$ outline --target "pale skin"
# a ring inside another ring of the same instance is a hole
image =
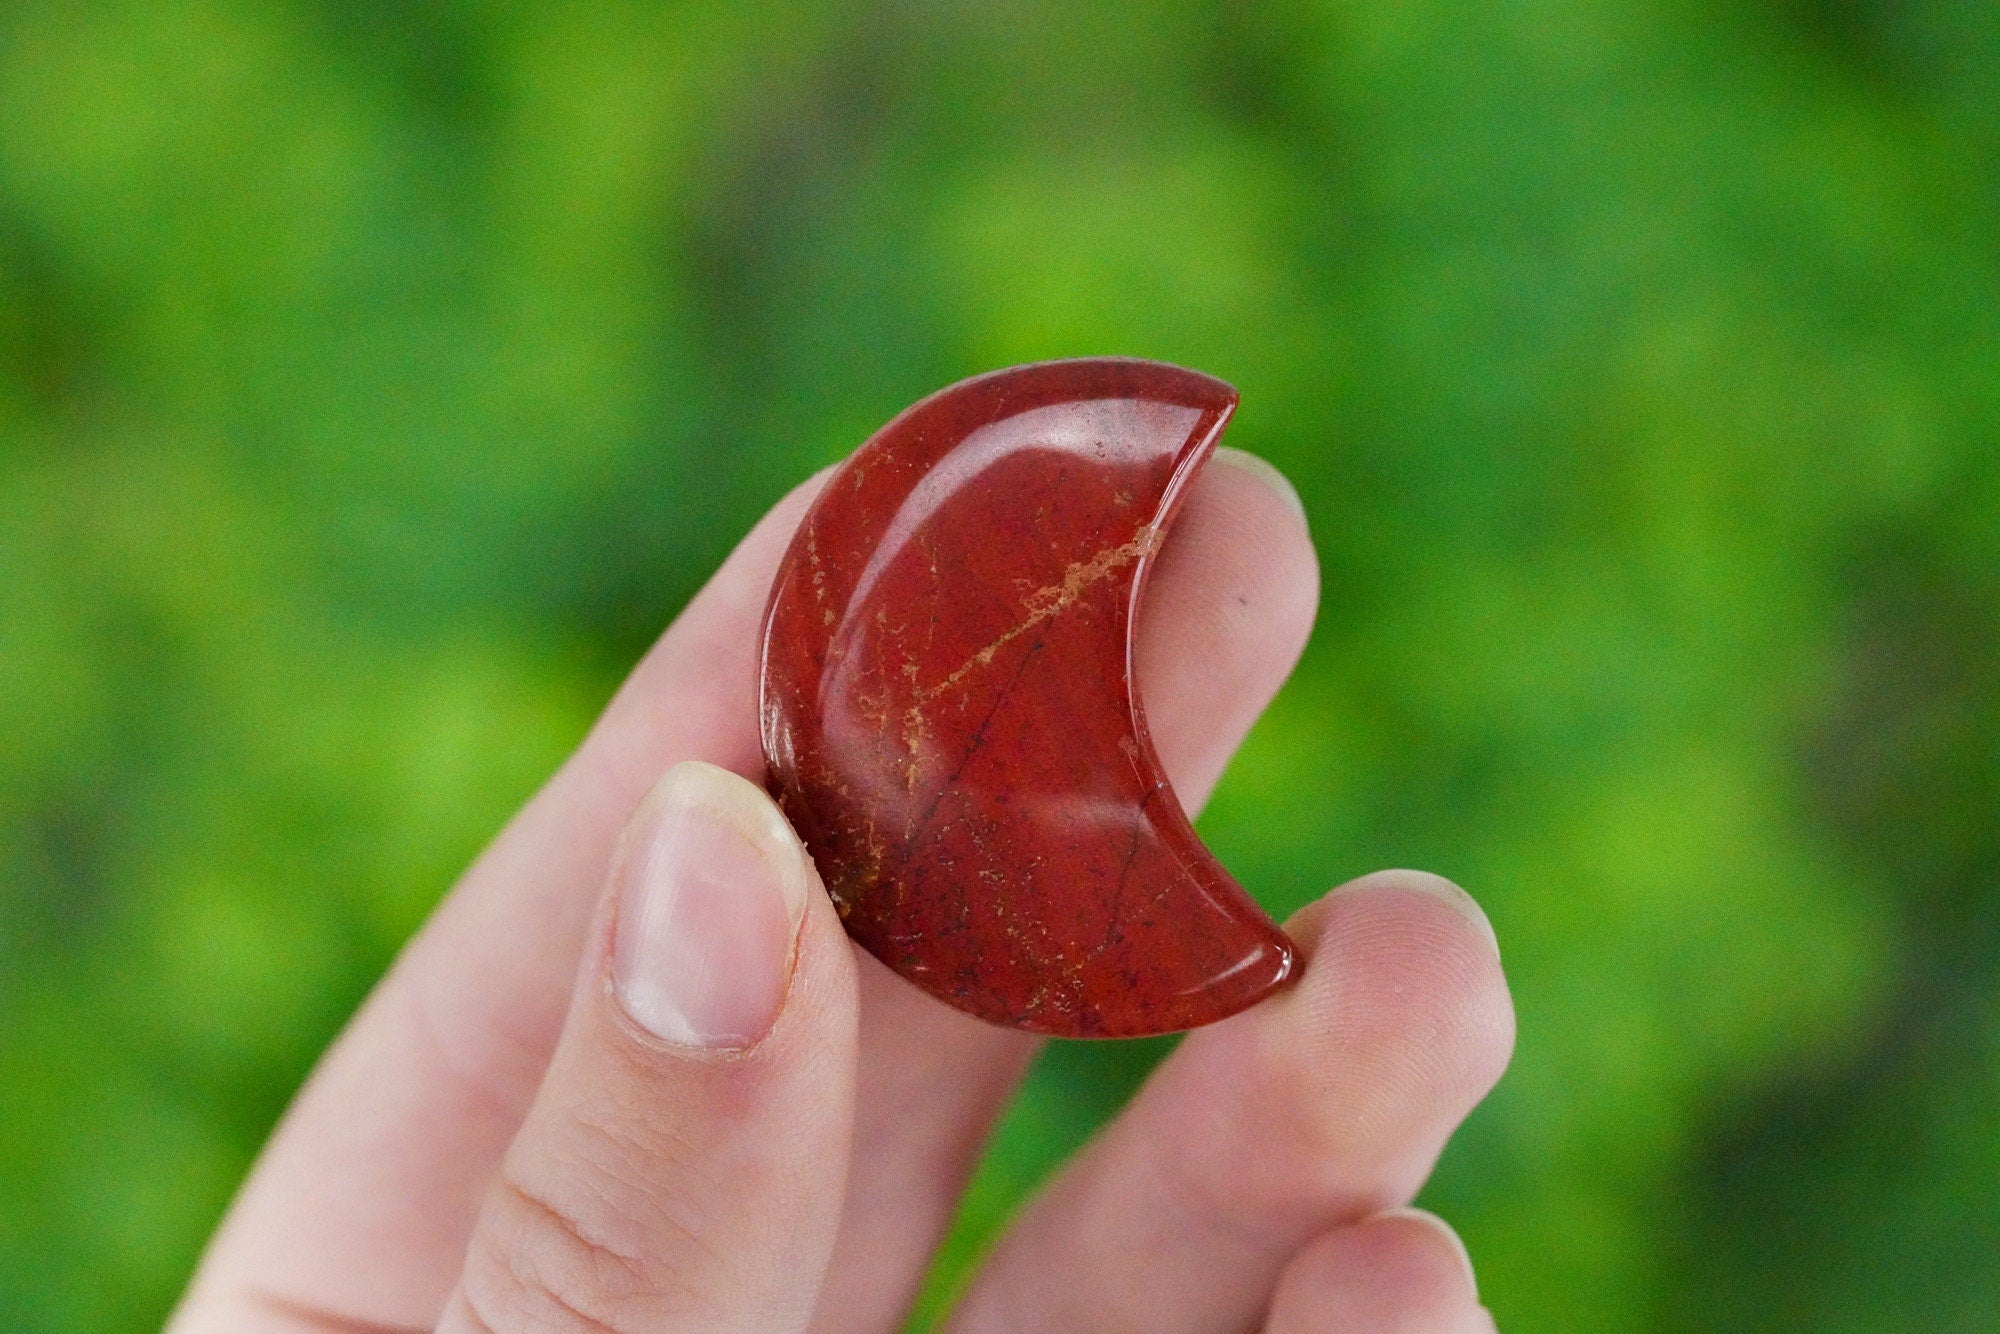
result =
[[[753,654],[764,594],[818,478],[776,505],[642,660],[578,749],[467,872],[327,1053],[276,1131],[215,1238],[170,1328],[173,1334],[305,1334],[312,1331],[794,1331],[864,1334],[900,1328],[988,1132],[1039,1043],[948,1010],[852,947],[791,834],[775,823],[750,860],[718,860],[709,881],[770,867],[795,893],[769,1005],[720,1040],[671,1038],[627,984],[615,939],[634,929],[618,885],[634,880],[619,834],[679,782],[749,829],[776,811],[752,785],[688,760],[760,780]],[[1015,1219],[965,1292],[949,1326],[962,1334],[1491,1331],[1463,1247],[1443,1221],[1407,1207],[1454,1129],[1505,1069],[1513,1041],[1513,1013],[1491,929],[1469,896],[1436,876],[1387,870],[1340,886],[1286,924],[1306,963],[1296,986],[1187,1038],[1123,1110]],[[1318,599],[1318,571],[1297,502],[1265,464],[1225,452],[1198,480],[1159,557],[1138,628],[1137,674],[1158,752],[1184,804],[1197,810],[1302,650]]]

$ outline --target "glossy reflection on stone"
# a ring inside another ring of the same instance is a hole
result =
[[[773,788],[813,854],[851,935],[895,971],[946,1002],[996,1023],[1064,1037],[1115,1037],[1172,1032],[1227,1017],[1281,985],[1294,969],[1292,945],[1199,842],[1158,764],[1130,675],[1132,622],[1148,568],[1189,481],[1212,449],[1237,400],[1228,384],[1178,367],[1127,359],[1089,359],[1017,367],[964,381],[917,403],[883,428],[834,475],[804,521],[778,573],[763,633],[760,717]]]

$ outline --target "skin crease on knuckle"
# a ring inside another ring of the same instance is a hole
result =
[[[849,1135],[845,1093],[854,1039],[853,955],[829,904],[816,901],[793,948],[781,1006],[768,1029],[749,1048],[705,1050],[664,1042],[626,1014],[608,980],[611,936],[608,911],[591,946],[566,1029],[527,1123],[503,1164],[501,1184],[489,1194],[463,1274],[462,1299],[467,1309],[500,1334],[519,1329],[644,1330],[793,1329],[805,1320],[810,1275],[824,1262],[821,1220],[812,1211],[828,1189],[827,1151]]]
[[[558,1320],[590,1321],[586,1328],[616,1327],[621,1308],[656,1292],[665,1274],[652,1252],[665,1229],[681,1244],[702,1247],[699,1228],[678,1220],[634,1217],[634,1207],[651,1209],[650,1204],[613,1200],[607,1191],[588,1189],[582,1183],[614,1181],[623,1161],[639,1150],[618,1133],[600,1134],[586,1126],[586,1136],[570,1145],[562,1158],[520,1162],[511,1155],[499,1174],[467,1258],[463,1279],[467,1302],[498,1332],[530,1327],[553,1312]],[[647,1152],[662,1153],[666,1146],[655,1143]]]
[[[632,1334],[665,1326],[692,1329],[789,1328],[783,1316],[744,1309],[742,1296],[758,1290],[758,1284],[714,1279],[734,1268],[733,1258],[709,1246],[700,1227],[683,1220],[652,1218],[639,1227],[653,1242],[643,1254],[606,1240],[618,1231],[617,1210],[599,1196],[588,1210],[522,1181],[514,1171],[505,1171],[488,1205],[489,1211],[468,1255],[462,1282],[466,1307],[493,1334],[511,1334],[517,1330],[575,1330],[582,1334]],[[678,1266],[659,1263],[662,1248],[697,1254],[710,1281],[696,1285],[677,1276]],[[672,1235],[672,1247],[659,1247],[661,1235]]]

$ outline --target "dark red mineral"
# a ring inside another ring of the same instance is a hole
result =
[[[763,634],[760,721],[773,788],[816,860],[850,934],[890,968],[949,1004],[999,1024],[1068,1037],[1126,1037],[1183,1030],[1231,1015],[1280,986],[1294,970],[1293,946],[1199,842],[1157,761],[1131,675],[1133,618],[1152,559],[1187,487],[1235,409],[1236,391],[1212,377],[1160,363],[1106,357],[1017,367],[966,380],[928,397],[889,422],[833,476],[803,522],[776,579]]]

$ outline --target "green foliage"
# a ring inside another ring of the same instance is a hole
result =
[[[1228,777],[1203,826],[1223,858],[1280,911],[1379,864],[1425,865],[1469,885],[1497,923],[1522,1019],[1516,1067],[1446,1155],[1427,1198],[1467,1234],[1501,1326],[1516,1330],[1978,1329],[2000,1296],[2000,535],[2000,10],[1989,4],[1372,4],[1261,0],[1239,5],[429,4],[398,0],[18,0],[0,10],[0,1313],[22,1332],[156,1327],[247,1161],[314,1056],[468,857],[574,741],[623,668],[767,502],[929,388],[1005,362],[1098,352],[1162,356],[1229,377],[1245,394],[1232,440],[1283,465],[1315,516],[1327,597],[1307,661]],[[1153,1044],[1052,1051],[1003,1127],[933,1284],[934,1310],[1014,1203],[1159,1057]]]

